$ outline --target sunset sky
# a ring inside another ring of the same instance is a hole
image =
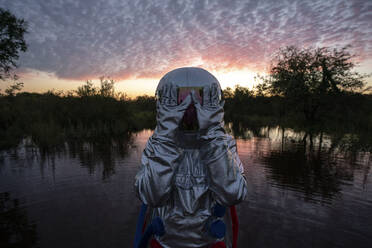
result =
[[[355,61],[359,63],[357,70],[362,73],[372,73],[372,1],[343,0],[311,1],[300,0],[242,1],[225,0],[215,1],[191,1],[97,0],[0,0],[0,7],[8,9],[18,17],[26,20],[29,25],[26,40],[28,44],[28,51],[20,56],[18,73],[25,85],[24,90],[40,92],[50,89],[63,90],[75,89],[88,79],[96,79],[101,76],[110,76],[118,81],[116,89],[125,92],[130,96],[145,94],[154,95],[155,88],[162,75],[175,68],[186,66],[197,66],[205,68],[214,74],[221,83],[223,88],[237,84],[250,87],[255,83],[254,76],[258,73],[263,74],[269,69],[271,56],[281,47],[292,45],[301,47],[318,46],[339,47],[351,44],[350,51],[357,55]],[[0,89],[6,84],[0,82]],[[371,76],[367,81],[372,85]]]

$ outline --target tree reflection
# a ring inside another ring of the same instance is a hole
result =
[[[284,150],[274,150],[263,156],[262,159],[269,170],[268,178],[276,183],[279,187],[288,187],[303,192],[306,199],[313,199],[315,195],[320,195],[323,200],[331,199],[340,192],[340,187],[342,183],[342,180],[351,180],[352,176],[349,172],[344,170],[331,161],[322,153],[316,155],[312,153],[307,153],[302,145],[291,145]]]
[[[68,146],[70,155],[74,158],[78,158],[81,162],[81,166],[88,168],[88,169],[91,174],[95,172],[97,165],[98,167],[101,163],[103,167],[102,174],[102,179],[104,180],[110,178],[115,172],[115,162],[117,158],[123,158],[127,156],[128,150],[132,143],[132,137],[125,137],[127,138],[111,140],[110,142],[89,142],[69,143]]]
[[[369,172],[371,163],[371,141],[366,134],[346,134],[338,133],[328,134],[321,131],[316,132],[302,131],[296,131],[277,126],[278,127],[264,127],[251,129],[240,125],[239,128],[231,128],[231,130],[240,137],[250,133],[255,137],[259,137],[267,142],[271,144],[269,149],[261,152],[258,160],[263,163],[267,170],[266,176],[275,187],[285,188],[295,191],[301,192],[306,200],[316,200],[320,199],[321,202],[328,202],[340,194],[343,185],[353,183],[356,170],[360,170],[363,175],[363,185],[367,182]],[[238,130],[237,134],[233,131]]]
[[[35,247],[37,243],[37,239],[36,224],[30,222],[28,218],[27,213],[24,209],[20,207],[18,199],[11,199],[10,194],[6,192],[4,193],[0,193],[0,247],[5,248],[18,248]]]
[[[45,164],[53,168],[51,169],[54,171],[57,159],[66,157],[66,156],[79,160],[81,166],[87,168],[89,173],[92,174],[96,172],[98,168],[102,168],[102,180],[109,179],[115,172],[116,160],[119,158],[125,158],[128,154],[128,149],[132,146],[133,140],[132,135],[113,138],[108,138],[97,140],[66,140],[57,146],[49,147],[40,147],[30,139],[24,139],[18,147],[7,151],[11,158],[19,162],[24,161],[31,161],[36,160],[40,167],[40,172],[43,176]],[[24,155],[24,160],[18,159]]]

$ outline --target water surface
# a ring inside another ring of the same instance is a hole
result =
[[[262,128],[254,132],[247,129],[242,137],[237,139],[238,151],[245,168],[249,194],[246,201],[238,206],[240,226],[239,247],[372,247],[372,181],[370,176],[371,156],[369,152],[348,151],[341,141],[336,143],[326,135],[317,136],[303,143],[304,134],[278,128]],[[133,187],[134,177],[138,169],[141,154],[145,144],[152,131],[146,130],[133,135],[131,139],[121,144],[100,145],[87,143],[76,145],[70,144],[57,151],[46,153],[24,143],[14,150],[0,152],[0,223],[7,223],[1,226],[0,244],[5,247],[15,244],[20,247],[131,247],[140,203],[136,198]]]

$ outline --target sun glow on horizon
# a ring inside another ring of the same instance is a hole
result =
[[[120,92],[125,92],[128,96],[132,98],[134,97],[143,95],[154,96],[157,85],[160,79],[154,78],[138,78],[136,79],[132,79],[120,80],[116,85],[116,90]]]
[[[32,70],[25,73],[20,73],[20,81],[25,83],[22,91],[43,93],[49,90],[62,91],[66,92],[75,90],[86,82],[86,80],[76,80],[62,79],[51,73]],[[257,75],[265,76],[267,74],[246,69],[227,69],[223,70],[209,70],[219,81],[223,90],[229,87],[233,89],[236,85],[251,88],[261,82],[257,77]],[[117,92],[124,92],[128,97],[133,98],[143,95],[154,96],[156,88],[161,76],[157,77],[151,78],[132,78],[116,81],[115,90]],[[368,70],[371,61],[367,61],[370,63],[363,63],[359,69],[361,73],[370,71]],[[98,87],[100,86],[99,79],[97,78],[92,79],[94,86]],[[372,86],[372,77],[366,78],[367,86]],[[5,83],[1,85],[1,92],[4,92],[5,88],[10,84]]]
[[[75,90],[86,82],[86,80],[77,80],[61,79],[52,73],[48,73],[39,71],[32,70],[25,73],[20,73],[20,81],[25,83],[22,91],[35,92],[43,93],[49,90],[64,91],[68,91]],[[254,79],[257,73],[247,69],[239,70],[230,69],[228,70],[209,70],[220,82],[222,89],[224,89],[228,87],[233,88],[237,85],[252,88],[258,81]],[[122,80],[118,80],[115,88],[117,92],[124,92],[127,96],[132,98],[137,96],[144,95],[154,96],[157,85],[161,77],[157,78],[135,78]],[[99,87],[99,79],[88,79],[93,81],[94,86]]]
[[[223,90],[228,87],[233,88],[237,85],[245,87],[252,88],[256,84],[260,82],[255,78],[258,73],[250,70],[228,70],[223,71],[210,71],[219,81]],[[129,97],[134,97],[145,94],[150,96],[154,96],[157,85],[161,78],[161,77],[157,78],[148,78],[128,79],[119,81],[116,88],[118,92],[119,91],[125,92]]]
[[[219,81],[221,85],[222,89],[224,89],[228,87],[233,88],[237,85],[239,85],[245,87],[252,88],[255,84],[259,83],[259,80],[255,78],[258,74],[258,73],[251,70],[245,69],[241,69],[243,70],[232,70],[216,71],[212,71],[212,73]],[[261,72],[260,75],[264,75]]]

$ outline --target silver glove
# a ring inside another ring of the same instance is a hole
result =
[[[184,101],[177,106],[177,87],[171,84],[165,84],[162,89],[157,102],[157,126],[152,136],[148,141],[143,153],[141,162],[142,167],[136,177],[136,181],[135,185],[138,195],[143,202],[153,207],[163,205],[169,197],[172,188],[172,184],[174,173],[177,169],[183,149],[176,145],[176,134],[185,111],[192,101],[191,96],[186,97]]]
[[[177,87],[171,84],[166,84],[163,88],[160,97],[160,101],[157,101],[157,125],[154,133],[153,138],[158,139],[165,141],[174,143],[175,141],[176,133],[182,120],[184,113],[192,101],[191,96],[186,97],[184,101],[177,106]]]
[[[196,108],[199,126],[201,130],[204,134],[201,137],[202,145],[200,149],[200,156],[209,173],[210,182],[209,187],[214,193],[216,197],[216,201],[222,205],[227,206],[235,205],[245,199],[246,193],[246,182],[243,173],[242,165],[236,151],[236,143],[234,139],[225,133],[223,118],[224,113],[223,108],[224,102],[220,102],[217,91],[213,89],[213,83],[211,89],[206,89],[204,95],[204,102],[202,106],[197,99],[194,92],[191,93],[194,104]]]
[[[224,109],[223,111],[224,102],[219,99],[218,87],[216,84],[212,84],[211,88],[207,86],[203,88],[203,105],[199,102],[196,96],[194,91],[191,92],[192,99],[197,111],[197,117],[202,139],[208,139],[213,138],[212,136],[220,135],[220,136],[225,134],[223,117],[224,115]]]

